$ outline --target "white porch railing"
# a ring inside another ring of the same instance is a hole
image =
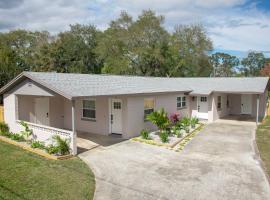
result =
[[[73,132],[69,130],[61,129],[43,125],[27,122],[25,120],[25,123],[27,123],[29,127],[33,132],[33,136],[34,136],[36,140],[44,142],[48,144],[50,142],[53,135],[58,135],[61,137],[70,141],[70,147],[74,152],[74,147],[76,147],[76,144],[73,143],[77,141],[75,139],[74,141],[74,136]],[[20,128],[23,128],[21,124],[19,123],[22,121],[18,120],[17,119],[16,123],[22,127]]]

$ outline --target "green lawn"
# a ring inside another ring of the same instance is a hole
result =
[[[40,199],[44,200],[49,199],[55,199],[59,200],[64,199],[77,199],[81,200],[86,199],[92,199],[95,188],[95,182],[93,174],[86,164],[76,157],[68,160],[58,161],[47,160],[47,159],[23,150],[17,147],[0,141],[0,200],[16,200],[18,199],[23,200],[25,199],[29,200],[34,199],[36,200]]]
[[[257,144],[260,154],[261,157],[264,162],[265,166],[266,166],[268,175],[270,176],[270,117],[267,117],[262,124],[258,126],[256,136],[256,140]]]

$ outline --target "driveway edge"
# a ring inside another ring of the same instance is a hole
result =
[[[266,167],[262,159],[261,160],[260,152],[257,145],[256,140],[256,135],[257,125],[254,131],[253,130],[253,135],[254,135],[252,143],[253,145],[254,153],[255,151],[254,159],[258,161],[260,166],[261,167],[268,182],[268,186],[270,187],[270,177],[267,172],[266,169]]]

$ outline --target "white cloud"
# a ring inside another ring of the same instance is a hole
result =
[[[165,26],[171,31],[178,24],[201,23],[205,25],[213,42],[215,47],[234,50],[256,50],[269,51],[270,41],[269,42],[270,28],[270,14],[256,9],[256,5],[248,0],[148,0],[136,0],[132,1],[122,0],[68,0],[1,0],[9,3],[0,3],[0,31],[6,31],[18,28],[23,28],[33,30],[47,30],[53,33],[61,31],[68,30],[69,24],[80,23],[88,23],[95,24],[98,28],[105,29],[111,20],[117,18],[122,10],[127,10],[135,19],[139,13],[144,9],[153,9],[159,14],[164,15],[166,19]]]

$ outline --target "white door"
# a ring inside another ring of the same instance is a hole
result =
[[[241,97],[241,114],[251,114],[252,112],[252,95],[250,94],[242,94]]]
[[[197,118],[202,119],[208,119],[208,97],[206,96],[198,96],[197,99],[197,110],[198,110],[197,114]]]
[[[111,133],[122,134],[122,100],[120,99],[111,99]]]
[[[39,124],[49,126],[49,98],[36,98],[35,101],[35,113],[36,123]]]

